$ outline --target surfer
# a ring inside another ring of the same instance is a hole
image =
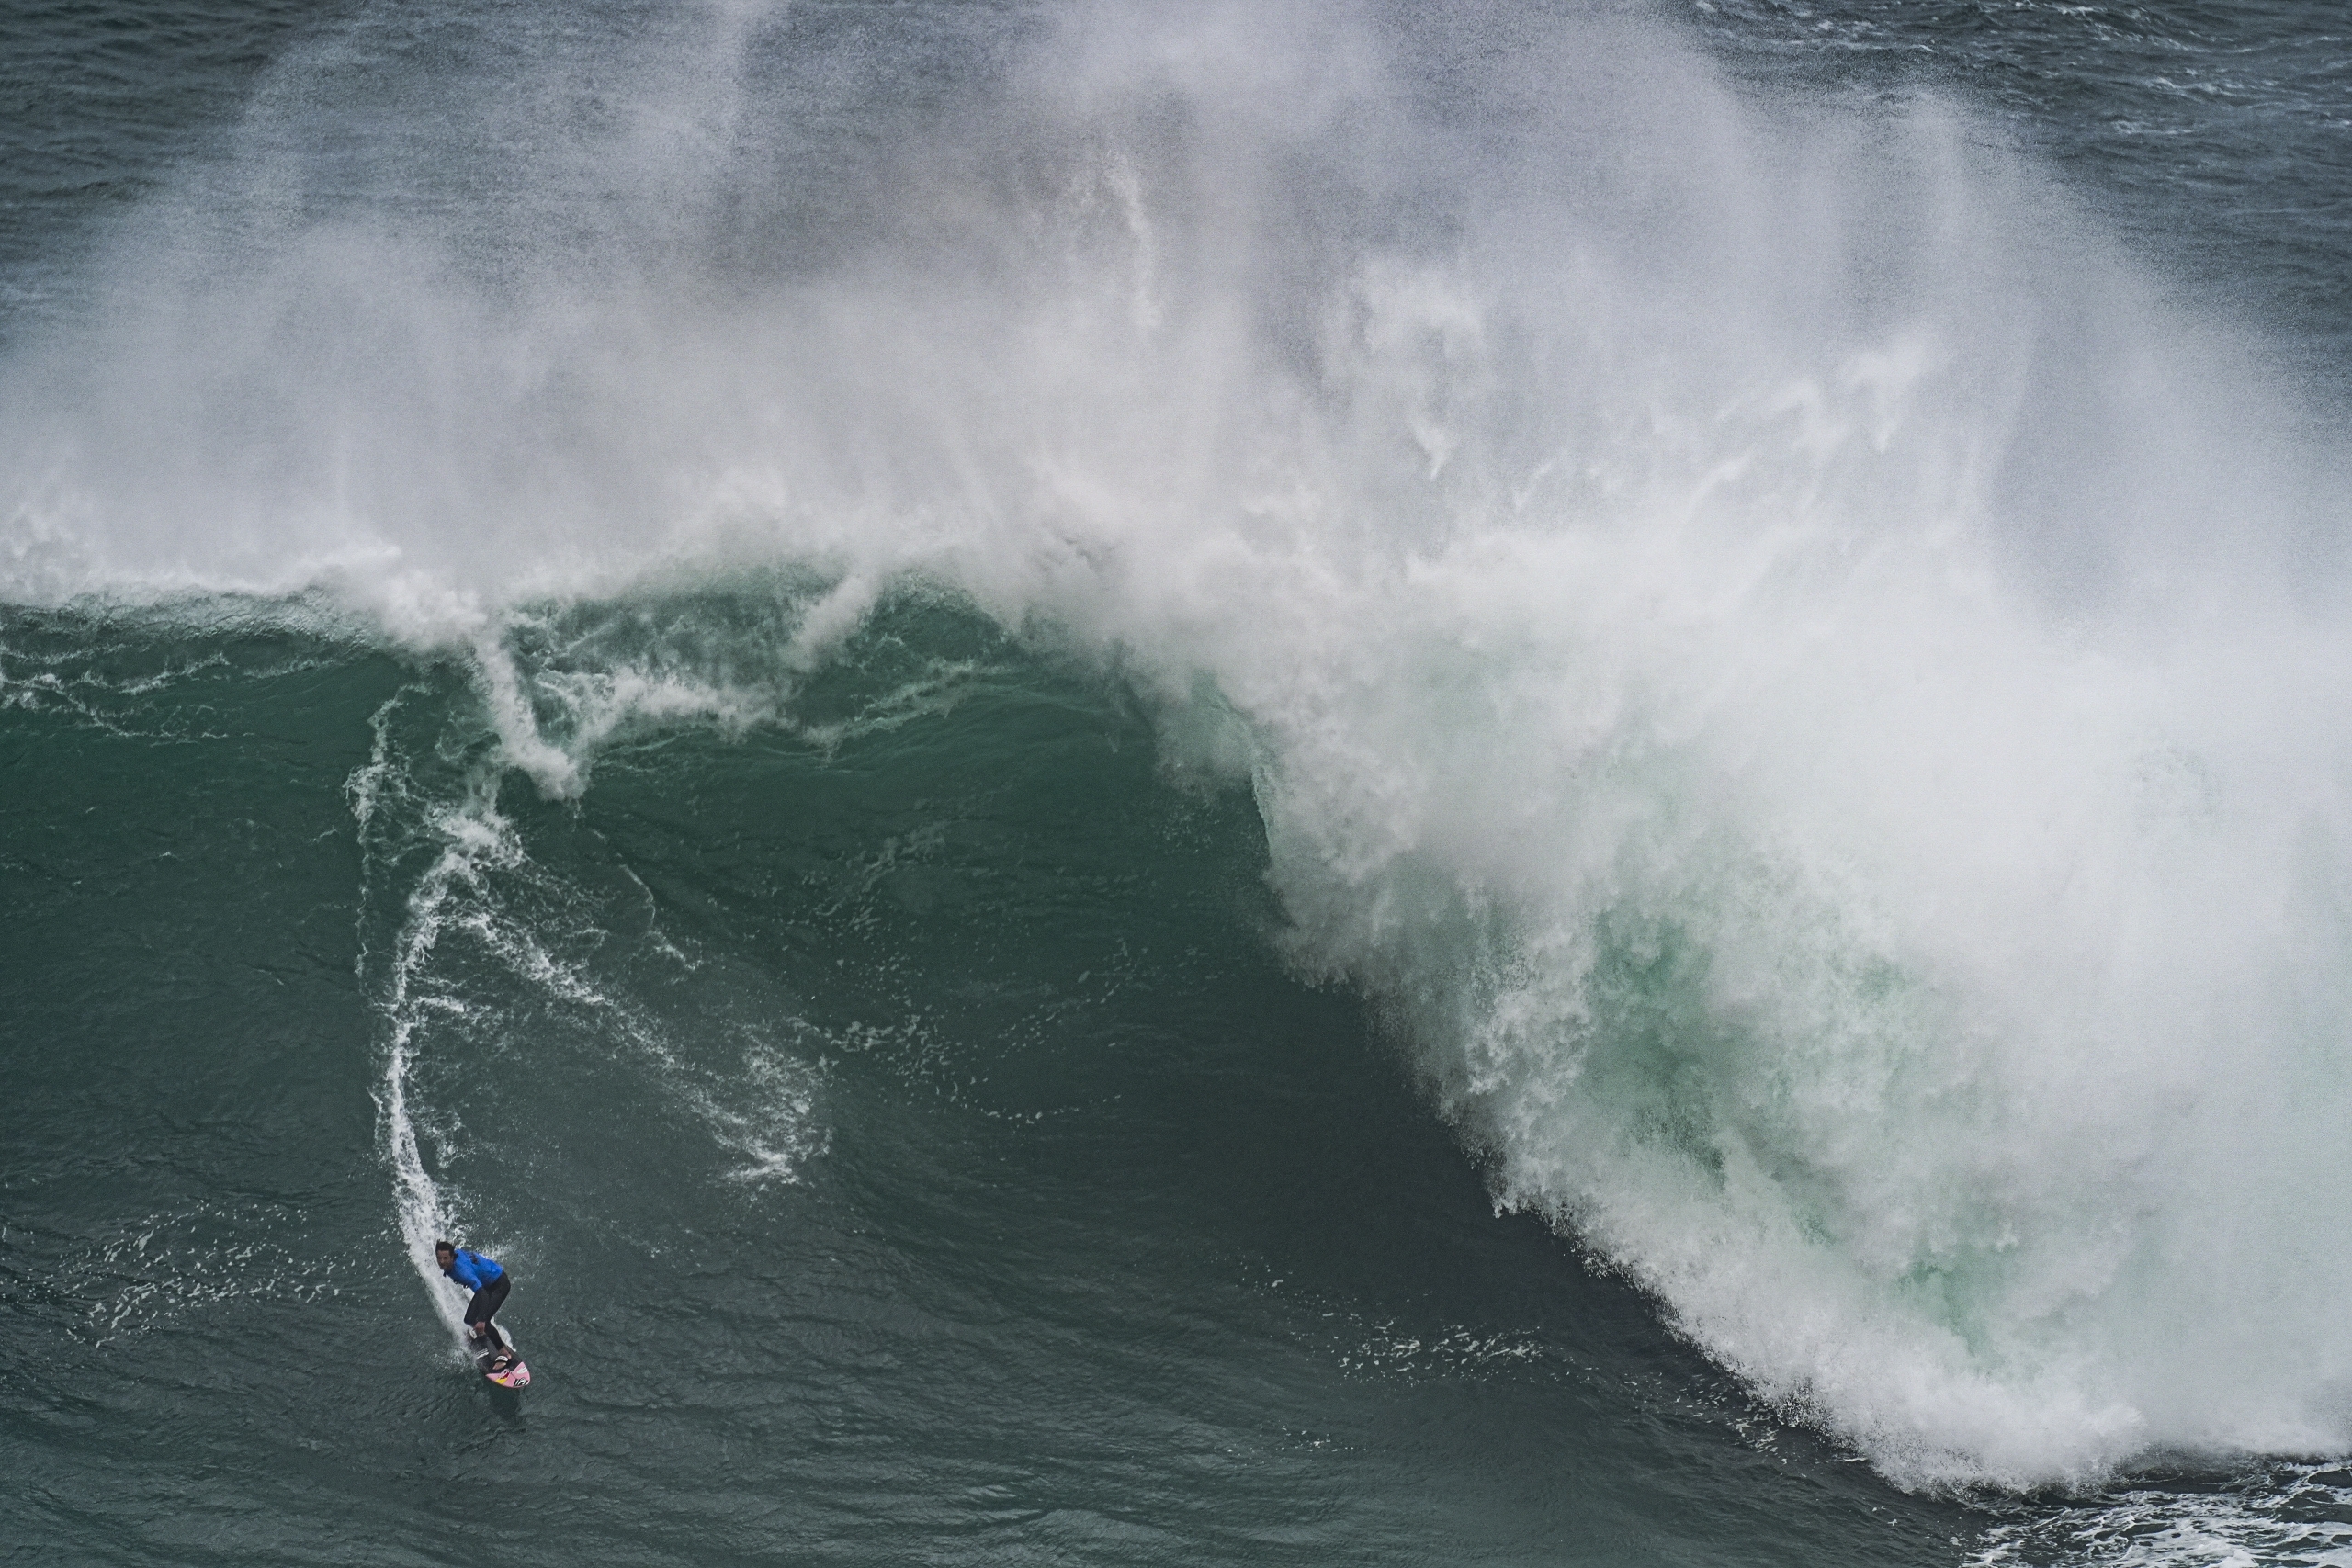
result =
[[[492,1320],[511,1290],[511,1279],[500,1263],[472,1250],[457,1248],[447,1239],[435,1241],[435,1258],[442,1271],[474,1292],[463,1314],[469,1337],[478,1346],[486,1344],[496,1355],[485,1370],[493,1373],[503,1371],[514,1359],[513,1350]]]

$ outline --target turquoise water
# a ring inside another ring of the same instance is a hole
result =
[[[311,637],[248,631],[165,640],[49,615],[9,620],[10,1070],[8,1461],[23,1484],[19,1542],[79,1561],[604,1560],[1091,1560],[1690,1559],[1774,1551],[1820,1560],[1941,1560],[1956,1510],[1900,1495],[1766,1414],[1531,1218],[1496,1215],[1474,1171],[1347,995],[1299,985],[1270,953],[1263,836],[1246,795],[1167,774],[1149,730],[1116,689],[1026,656],[970,615],[915,605],[883,615],[793,709],[830,733],[657,734],[610,750],[578,804],[554,803],[485,763],[497,748],[464,673]],[[519,1279],[507,1315],[537,1375],[521,1398],[486,1392],[420,1293],[387,1184],[384,1048],[398,1034],[411,1052],[403,1092],[441,1205]],[[757,620],[756,599],[669,604],[673,618]],[[454,840],[474,863],[419,908]],[[495,826],[494,845],[449,829],[445,813]]]
[[[2352,1561],[2352,1354],[2342,1343],[2352,872],[2341,501],[2347,39],[2313,6],[1787,6],[1683,7],[553,6],[20,6],[0,37],[0,1441],[9,1552],[68,1562],[2316,1562]],[[442,1234],[503,1259],[530,1390],[484,1387],[428,1257]]]

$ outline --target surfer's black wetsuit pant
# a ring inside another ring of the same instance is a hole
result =
[[[475,1292],[465,1310],[463,1321],[469,1328],[487,1337],[494,1349],[503,1349],[505,1346],[503,1337],[492,1319],[506,1299],[511,1288],[511,1279],[503,1274]]]

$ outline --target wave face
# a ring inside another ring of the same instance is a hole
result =
[[[938,8],[899,19],[737,3],[670,12],[366,6],[274,65],[219,159],[119,224],[78,315],[28,336],[0,373],[0,596],[18,605],[261,606],[462,670],[495,739],[442,794],[368,973],[385,1035],[381,1096],[412,1252],[450,1213],[407,1107],[418,1031],[464,1007],[434,968],[456,942],[592,1012],[751,1173],[793,1171],[820,1148],[803,1052],[755,1042],[776,1098],[756,1113],[727,1102],[658,1018],[634,1015],[497,910],[483,868],[524,863],[496,802],[506,773],[578,803],[608,754],[666,735],[831,734],[799,705],[905,604],[946,605],[1133,692],[1170,766],[1250,788],[1291,973],[1362,995],[1509,1208],[1539,1214],[1655,1301],[1667,1322],[1771,1404],[1815,1423],[1902,1485],[2083,1483],[2151,1453],[2335,1453],[2352,1445],[2352,1371],[2334,1323],[2352,1262],[2324,1239],[2352,1224],[2346,1055],[2351,661],[2328,423],[2253,328],[2204,309],[1961,100],[1759,87],[1649,10]],[[854,723],[921,711],[955,660],[942,654]],[[358,789],[363,843],[404,763],[379,745]]]
[[[1273,950],[1263,826],[1245,792],[1168,770],[1147,717],[1116,682],[1026,648],[965,607],[899,594],[755,721],[608,730],[584,795],[549,800],[514,766],[470,656],[424,660],[244,616],[0,615],[0,891],[6,895],[0,1201],[0,1461],[23,1481],[10,1540],[70,1560],[141,1563],[741,1562],[1220,1562],[1620,1561],[1630,1540],[1661,1556],[1818,1563],[1951,1562],[1984,1516],[1903,1493],[1758,1404],[1666,1330],[1636,1291],[1586,1271],[1537,1219],[1495,1213],[1477,1176],[1346,993],[1301,985]],[[584,673],[677,663],[729,627],[739,652],[784,647],[808,600],[791,581],[743,582],[518,615],[508,647],[522,684],[543,694],[594,688]],[[420,1293],[419,1243],[442,1229],[500,1258],[518,1280],[502,1318],[537,1373],[521,1403],[490,1394]],[[539,704],[551,737],[585,709]]]

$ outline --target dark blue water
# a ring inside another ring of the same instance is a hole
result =
[[[2094,206],[2153,269],[2203,310],[2224,310],[2275,339],[2300,371],[2340,388],[2347,330],[2342,297],[2348,198],[2352,200],[2352,67],[2344,17],[2326,7],[2290,3],[2127,6],[1987,3],[1817,6],[1731,3],[1691,7],[1692,22],[1746,72],[1891,96],[1932,92],[1966,103],[1983,135],[2021,147],[2060,175],[2070,197]]]

